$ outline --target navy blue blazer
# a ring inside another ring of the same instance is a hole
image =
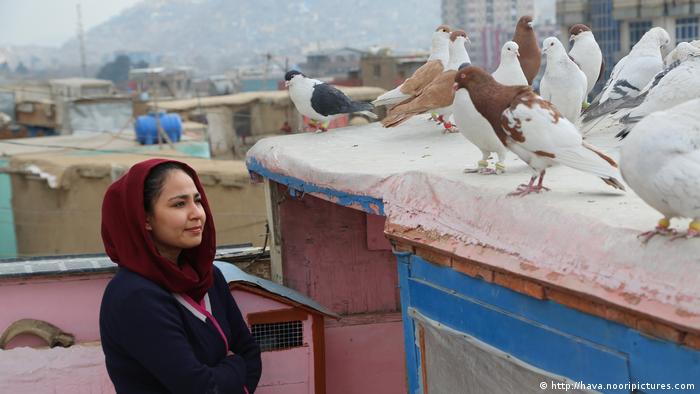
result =
[[[118,393],[192,393],[243,394],[247,391],[252,394],[257,386],[262,370],[260,349],[250,332],[220,270],[213,266],[214,282],[207,294],[211,313],[219,324],[234,355],[227,356],[224,340],[215,324],[208,318],[195,310],[155,283],[125,268],[121,268],[109,283],[103,296],[100,313],[100,333],[108,373]]]

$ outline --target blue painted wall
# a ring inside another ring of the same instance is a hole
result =
[[[11,197],[12,199],[11,182],[9,174],[4,174],[0,173],[0,258],[17,257],[17,249],[15,232]],[[0,159],[0,168],[9,166],[9,160],[4,159]]]
[[[576,311],[551,301],[542,301],[520,294],[509,289],[467,276],[448,268],[431,264],[417,256],[403,253],[397,255],[399,270],[410,393],[418,388],[420,379],[419,350],[416,346],[414,321],[405,313],[408,307],[414,308],[427,317],[472,336],[541,369],[585,383],[687,383],[695,383],[695,390],[683,392],[700,392],[700,352],[669,342],[650,337],[628,327]],[[666,390],[640,390],[639,393],[660,393]],[[604,392],[617,393],[626,391],[602,390]]]
[[[321,193],[337,199],[335,203],[342,206],[346,206],[355,205],[362,208],[363,211],[372,214],[376,214],[384,216],[383,204],[382,200],[371,197],[350,194],[327,188],[317,186],[296,178],[284,175],[278,174],[267,169],[259,162],[255,159],[250,157],[245,161],[249,172],[252,172],[286,186],[291,189],[289,194],[298,193],[300,194],[312,192]],[[372,205],[376,206],[380,212],[373,212]]]

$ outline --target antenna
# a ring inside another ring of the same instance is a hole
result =
[[[77,32],[79,44],[81,64],[82,76],[85,77],[87,76],[86,65],[86,60],[84,40],[84,35],[82,21],[81,6],[79,2],[76,4],[77,16]]]

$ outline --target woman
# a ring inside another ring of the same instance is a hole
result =
[[[215,251],[215,228],[204,191],[194,170],[185,164],[171,160],[153,159],[136,164],[107,190],[102,206],[102,236],[107,255],[121,267],[105,289],[100,312],[100,332],[108,373],[118,393],[253,393],[260,378],[262,367],[259,347],[250,333],[220,271],[213,266]]]

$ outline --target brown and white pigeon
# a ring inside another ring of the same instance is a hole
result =
[[[540,70],[541,60],[541,51],[535,33],[533,26],[533,20],[532,16],[527,15],[520,18],[517,23],[512,41],[516,42],[519,46],[520,57],[519,58],[520,64],[530,86]]]
[[[456,79],[458,86],[466,88],[476,108],[489,122],[502,143],[530,166],[534,173],[528,185],[520,185],[516,191],[510,194],[521,196],[534,192],[538,193],[544,190],[549,190],[542,185],[546,169],[556,164],[562,164],[572,168],[598,176],[607,184],[617,189],[624,190],[623,184],[618,180],[617,165],[615,161],[591,145],[583,141],[581,135],[573,124],[561,115],[552,104],[535,94],[529,86],[504,86],[495,81],[493,77],[479,67],[471,66],[460,70]]]
[[[586,95],[590,94],[596,83],[604,77],[605,64],[603,59],[602,52],[590,28],[583,24],[576,24],[569,29],[571,46],[569,52],[570,58],[578,65],[585,75],[587,80],[587,86]]]
[[[448,25],[441,25],[433,32],[430,55],[426,63],[416,70],[411,77],[407,79],[399,86],[381,95],[371,103],[376,107],[397,104],[406,100],[419,94],[431,81],[437,77],[446,69],[449,62],[449,48],[451,29]]]
[[[470,63],[470,59],[465,46],[468,39],[466,33],[461,30],[457,30],[451,33],[450,40],[450,61],[446,70],[439,76],[426,86],[420,94],[392,108],[386,118],[382,120],[383,127],[393,127],[401,124],[415,115],[431,111],[435,111],[439,115],[446,117],[452,114],[452,105],[454,98],[454,91],[452,88],[454,81],[454,77],[459,66],[465,63]],[[453,126],[448,122],[444,125],[449,132]]]
[[[507,150],[493,131],[487,120],[476,110],[467,90],[459,87],[455,80],[456,90],[453,105],[454,118],[458,129],[463,136],[477,147],[482,152],[482,159],[478,161],[476,169],[469,168],[464,170],[465,173],[499,174],[505,171],[505,161]],[[513,86],[528,85],[518,60],[519,52],[517,43],[509,41],[502,46],[501,57],[499,66],[492,75],[496,81],[504,85]],[[495,165],[495,169],[490,169],[488,160],[492,153],[496,153],[498,159]]]
[[[543,98],[555,105],[558,110],[572,123],[577,124],[579,119],[582,107],[586,100],[587,77],[575,62],[568,56],[562,43],[555,37],[547,37],[543,43],[543,51],[547,57],[546,69],[540,83],[540,93]]]

